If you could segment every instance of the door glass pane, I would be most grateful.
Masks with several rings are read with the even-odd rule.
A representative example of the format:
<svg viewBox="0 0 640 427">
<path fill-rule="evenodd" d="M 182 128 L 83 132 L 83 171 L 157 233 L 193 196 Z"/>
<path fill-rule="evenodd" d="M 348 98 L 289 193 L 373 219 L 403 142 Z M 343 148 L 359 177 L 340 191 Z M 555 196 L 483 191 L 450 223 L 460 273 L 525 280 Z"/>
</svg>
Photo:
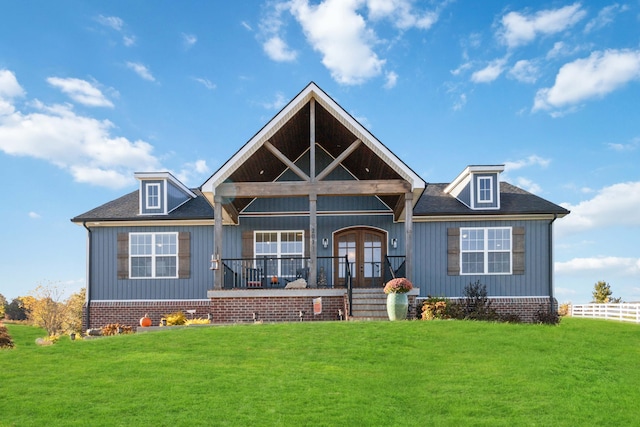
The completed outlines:
<svg viewBox="0 0 640 427">
<path fill-rule="evenodd" d="M 382 252 L 382 243 L 379 237 L 368 234 L 365 234 L 364 249 L 363 253 L 364 255 L 364 278 L 376 278 L 381 277 L 382 269 L 381 270 Z"/>
<path fill-rule="evenodd" d="M 354 236 L 343 236 L 338 243 L 339 271 L 339 278 L 346 278 L 346 273 L 345 256 L 348 256 L 348 259 L 351 270 L 351 276 L 356 278 L 357 272 L 355 268 L 356 254 L 356 244 Z"/>
</svg>

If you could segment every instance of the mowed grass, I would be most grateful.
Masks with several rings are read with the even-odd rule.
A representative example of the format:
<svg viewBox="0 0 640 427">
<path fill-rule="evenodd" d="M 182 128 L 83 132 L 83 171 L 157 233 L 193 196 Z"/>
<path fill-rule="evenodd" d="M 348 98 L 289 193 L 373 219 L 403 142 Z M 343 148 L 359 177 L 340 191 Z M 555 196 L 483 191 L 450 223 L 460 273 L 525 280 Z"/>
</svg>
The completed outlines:
<svg viewBox="0 0 640 427">
<path fill-rule="evenodd" d="M 559 426 L 600 425 L 623 426 L 640 425 L 640 325 L 584 319 L 564 319 L 559 326 L 523 325 L 460 321 L 348 322 L 265 324 L 189 328 L 72 342 L 65 336 L 54 346 L 40 347 L 33 342 L 43 331 L 24 325 L 7 325 L 17 348 L 0 351 L 0 426 L 82 425 L 135 426 L 289 425 L 294 426 Z"/>
</svg>

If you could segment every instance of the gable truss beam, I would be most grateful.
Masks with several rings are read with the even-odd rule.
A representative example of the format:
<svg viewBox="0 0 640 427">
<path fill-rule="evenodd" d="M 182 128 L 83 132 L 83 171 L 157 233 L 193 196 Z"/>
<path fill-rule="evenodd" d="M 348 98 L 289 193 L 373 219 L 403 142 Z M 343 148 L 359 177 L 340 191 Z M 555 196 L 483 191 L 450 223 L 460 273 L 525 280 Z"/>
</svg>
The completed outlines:
<svg viewBox="0 0 640 427">
<path fill-rule="evenodd" d="M 403 180 L 350 180 L 345 181 L 293 182 L 240 182 L 220 184 L 215 191 L 216 195 L 228 198 L 283 197 L 305 197 L 313 194 L 327 196 L 359 196 L 392 195 L 403 194 L 411 191 L 410 184 Z"/>
<path fill-rule="evenodd" d="M 310 181 L 311 180 L 309 176 L 297 166 L 287 157 L 279 150 L 268 141 L 264 142 L 264 146 L 282 162 L 297 175 L 301 178 L 306 181 Z"/>
<path fill-rule="evenodd" d="M 335 169 L 340 165 L 342 161 L 346 159 L 362 142 L 360 139 L 356 139 L 350 146 L 337 157 L 322 171 L 317 175 L 316 179 L 319 181 L 323 179 L 331 173 Z"/>
</svg>

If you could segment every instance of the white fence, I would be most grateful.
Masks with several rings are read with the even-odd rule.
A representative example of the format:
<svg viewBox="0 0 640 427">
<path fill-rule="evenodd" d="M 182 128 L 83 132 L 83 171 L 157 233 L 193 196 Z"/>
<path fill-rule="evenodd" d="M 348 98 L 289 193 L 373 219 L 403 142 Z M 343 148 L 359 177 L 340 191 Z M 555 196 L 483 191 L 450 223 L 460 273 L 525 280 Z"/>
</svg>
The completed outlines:
<svg viewBox="0 0 640 427">
<path fill-rule="evenodd" d="M 640 323 L 640 303 L 629 304 L 625 303 L 620 303 L 616 304 L 581 304 L 571 305 L 570 314 L 573 317 L 599 318 L 629 322 Z"/>
</svg>

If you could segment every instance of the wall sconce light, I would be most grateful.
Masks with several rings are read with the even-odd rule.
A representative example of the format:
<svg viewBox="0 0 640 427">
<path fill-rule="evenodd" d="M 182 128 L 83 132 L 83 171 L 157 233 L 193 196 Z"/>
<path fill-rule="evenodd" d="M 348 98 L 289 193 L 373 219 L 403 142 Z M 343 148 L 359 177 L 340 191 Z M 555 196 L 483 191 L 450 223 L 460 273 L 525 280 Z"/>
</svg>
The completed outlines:
<svg viewBox="0 0 640 427">
<path fill-rule="evenodd" d="M 210 262 L 211 263 L 210 268 L 210 270 L 218 270 L 219 268 L 219 260 L 217 256 L 212 254 Z"/>
<path fill-rule="evenodd" d="M 391 241 L 391 245 L 394 249 L 397 248 L 397 238 L 392 238 Z"/>
<path fill-rule="evenodd" d="M 322 241 L 322 245 L 324 249 L 325 247 L 325 250 L 328 246 L 328 240 L 327 238 L 323 238 Z"/>
</svg>

